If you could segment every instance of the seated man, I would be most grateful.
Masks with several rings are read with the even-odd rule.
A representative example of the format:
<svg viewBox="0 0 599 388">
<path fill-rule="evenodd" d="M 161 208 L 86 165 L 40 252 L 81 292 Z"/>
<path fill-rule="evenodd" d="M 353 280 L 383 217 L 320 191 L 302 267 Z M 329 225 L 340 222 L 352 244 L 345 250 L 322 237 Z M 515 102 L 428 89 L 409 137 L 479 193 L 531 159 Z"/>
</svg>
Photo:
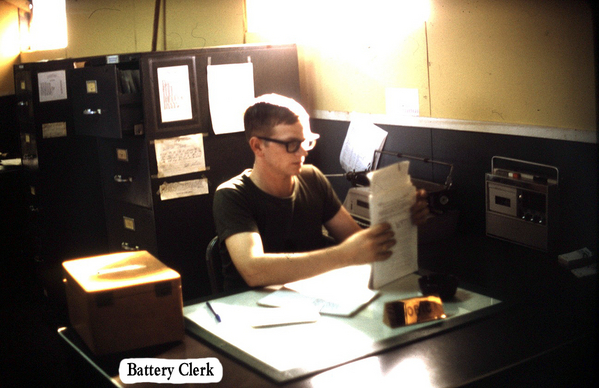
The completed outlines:
<svg viewBox="0 0 599 388">
<path fill-rule="evenodd" d="M 327 179 L 316 167 L 304 164 L 305 158 L 314 147 L 319 135 L 311 132 L 308 114 L 296 101 L 277 95 L 266 95 L 256 99 L 255 103 L 246 110 L 244 117 L 245 135 L 255 156 L 254 166 L 219 186 L 215 193 L 213 209 L 225 276 L 225 290 L 281 284 L 310 277 L 338 268 L 388 259 L 391 255 L 390 249 L 396 242 L 389 224 L 374 225 L 367 229 L 361 229 L 340 202 Z M 411 210 L 413 224 L 424 223 L 428 215 L 426 191 L 417 192 L 417 199 Z M 331 246 L 322 232 L 323 226 L 338 244 Z"/>
</svg>

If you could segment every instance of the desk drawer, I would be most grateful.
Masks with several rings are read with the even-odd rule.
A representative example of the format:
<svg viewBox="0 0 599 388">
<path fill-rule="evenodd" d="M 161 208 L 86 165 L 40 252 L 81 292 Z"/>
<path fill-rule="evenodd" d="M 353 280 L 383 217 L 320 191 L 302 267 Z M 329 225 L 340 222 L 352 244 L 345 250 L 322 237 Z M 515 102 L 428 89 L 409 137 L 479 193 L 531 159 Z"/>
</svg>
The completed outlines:
<svg viewBox="0 0 599 388">
<path fill-rule="evenodd" d="M 127 203 L 110 200 L 106 200 L 106 211 L 109 247 L 111 252 L 116 252 L 130 250 L 146 250 L 157 256 L 157 248 L 155 224 L 153 211 L 149 209 Z"/>
<path fill-rule="evenodd" d="M 150 208 L 152 207 L 152 203 L 150 183 L 150 175 L 148 163 L 148 154 L 146 144 L 143 139 L 135 138 L 129 138 L 120 140 L 106 139 L 98 139 L 98 145 L 103 187 L 106 198 L 112 199 Z"/>
</svg>

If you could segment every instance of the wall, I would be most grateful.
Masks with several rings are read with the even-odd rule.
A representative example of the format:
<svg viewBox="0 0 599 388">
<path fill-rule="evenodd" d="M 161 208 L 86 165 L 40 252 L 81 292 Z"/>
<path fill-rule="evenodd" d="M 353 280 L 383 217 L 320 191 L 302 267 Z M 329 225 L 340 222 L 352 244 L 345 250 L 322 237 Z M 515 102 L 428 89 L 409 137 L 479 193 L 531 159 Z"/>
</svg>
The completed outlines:
<svg viewBox="0 0 599 388">
<path fill-rule="evenodd" d="M 155 0 L 97 0 L 85 2 L 66 0 L 69 36 L 69 46 L 66 51 L 67 57 L 72 57 L 121 53 L 151 51 Z M 166 1 L 162 2 L 159 25 L 157 50 L 171 50 L 231 44 L 243 42 L 243 0 L 188 0 Z"/>
<path fill-rule="evenodd" d="M 450 0 L 431 0 L 431 12 L 428 21 L 410 29 L 401 27 L 405 22 L 395 2 L 373 1 L 368 3 L 368 8 L 378 8 L 376 14 L 344 2 L 345 7 L 354 7 L 357 16 L 350 20 L 343 13 L 335 12 L 326 13 L 326 24 L 320 23 L 322 7 L 316 7 L 313 15 L 308 15 L 304 28 L 291 37 L 299 42 L 302 53 L 302 87 L 306 101 L 313 111 L 322 111 L 321 118 L 331 118 L 330 112 L 361 112 L 379 115 L 386 115 L 385 88 L 418 88 L 420 116 L 486 122 L 504 123 L 596 131 L 595 70 L 592 9 L 589 1 L 493 0 L 460 1 Z M 248 40 L 277 40 L 277 34 L 265 32 L 261 35 L 251 34 Z"/>
<path fill-rule="evenodd" d="M 18 8 L 3 1 L 0 1 L 0 96 L 5 96 L 14 94 L 13 68 L 13 64 L 17 62 L 20 52 L 19 41 Z"/>
<path fill-rule="evenodd" d="M 534 1 L 511 0 L 449 1 L 435 1 L 428 27 L 428 41 L 430 66 L 431 116 L 435 117 L 502 122 L 587 130 L 596 130 L 596 111 L 592 12 L 588 1 L 568 1 L 556 0 Z"/>
<path fill-rule="evenodd" d="M 558 205 L 557 224 L 553 224 L 557 231 L 555 243 L 557 253 L 568 252 L 586 247 L 597 253 L 598 217 L 598 149 L 596 144 L 510 135 L 406 126 L 380 125 L 388 134 L 384 150 L 426 157 L 451 163 L 454 167 L 451 202 L 453 208 L 459 210 L 458 231 L 463 235 L 485 236 L 485 174 L 491 171 L 491 158 L 496 155 L 550 165 L 558 168 L 560 177 Z M 309 162 L 317 165 L 326 174 L 339 174 L 343 172 L 339 164 L 339 157 L 348 126 L 348 122 L 329 120 L 312 119 L 313 130 L 321 134 L 319 145 L 309 154 Z M 440 183 L 444 183 L 448 170 L 443 167 L 431 169 L 430 165 L 411 160 L 410 175 L 416 178 Z M 330 177 L 330 181 L 341 199 L 345 197 L 350 184 L 344 177 Z M 381 167 L 396 162 L 396 158 L 390 156 L 381 158 Z M 453 252 L 444 252 L 450 256 Z"/>
<path fill-rule="evenodd" d="M 287 30 L 266 34 L 245 33 L 244 0 L 168 0 L 161 14 L 158 49 L 174 49 L 292 39 L 299 43 L 303 102 L 311 110 L 328 119 L 328 112 L 358 112 L 386 115 L 385 90 L 389 88 L 418 88 L 420 117 L 429 117 L 592 131 L 597 129 L 592 9 L 588 0 L 561 1 L 557 0 L 480 0 L 464 2 L 449 0 L 431 0 L 431 12 L 427 22 L 415 22 L 393 2 L 374 0 L 365 5 L 332 0 L 325 2 L 305 1 L 299 19 L 284 18 Z M 151 50 L 154 0 L 66 0 L 70 46 L 63 50 L 22 54 L 22 61 L 143 51 Z"/>
</svg>

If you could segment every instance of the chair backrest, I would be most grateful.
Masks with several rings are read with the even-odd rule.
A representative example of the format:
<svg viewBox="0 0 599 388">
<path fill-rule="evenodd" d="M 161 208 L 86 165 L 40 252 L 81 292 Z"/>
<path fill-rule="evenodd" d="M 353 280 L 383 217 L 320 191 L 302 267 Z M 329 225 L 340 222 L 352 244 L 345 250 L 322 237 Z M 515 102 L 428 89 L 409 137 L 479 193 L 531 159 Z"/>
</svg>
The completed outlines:
<svg viewBox="0 0 599 388">
<path fill-rule="evenodd" d="M 206 262 L 212 293 L 214 294 L 222 292 L 224 289 L 224 279 L 222 271 L 222 263 L 220 255 L 220 250 L 218 240 L 218 236 L 215 236 L 209 243 L 206 250 Z"/>
</svg>

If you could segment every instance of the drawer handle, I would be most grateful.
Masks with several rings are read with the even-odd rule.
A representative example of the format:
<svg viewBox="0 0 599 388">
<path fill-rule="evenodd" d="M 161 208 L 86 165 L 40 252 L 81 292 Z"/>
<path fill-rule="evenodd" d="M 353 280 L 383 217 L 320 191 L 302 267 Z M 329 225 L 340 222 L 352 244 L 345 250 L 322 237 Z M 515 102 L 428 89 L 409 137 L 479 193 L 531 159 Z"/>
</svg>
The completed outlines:
<svg viewBox="0 0 599 388">
<path fill-rule="evenodd" d="M 140 249 L 139 246 L 130 246 L 129 243 L 125 242 L 122 242 L 121 245 L 122 248 L 127 251 L 136 251 Z"/>
<path fill-rule="evenodd" d="M 133 179 L 132 177 L 124 177 L 120 175 L 115 175 L 114 177 L 114 181 L 118 183 L 130 183 L 134 180 Z"/>
<path fill-rule="evenodd" d="M 36 159 L 37 156 L 34 154 L 24 154 L 22 157 L 23 160 L 29 160 Z"/>
<path fill-rule="evenodd" d="M 87 108 L 89 109 L 85 109 L 83 112 L 84 115 L 96 115 L 96 114 L 100 115 L 101 113 L 101 109 L 94 110 Z"/>
</svg>

